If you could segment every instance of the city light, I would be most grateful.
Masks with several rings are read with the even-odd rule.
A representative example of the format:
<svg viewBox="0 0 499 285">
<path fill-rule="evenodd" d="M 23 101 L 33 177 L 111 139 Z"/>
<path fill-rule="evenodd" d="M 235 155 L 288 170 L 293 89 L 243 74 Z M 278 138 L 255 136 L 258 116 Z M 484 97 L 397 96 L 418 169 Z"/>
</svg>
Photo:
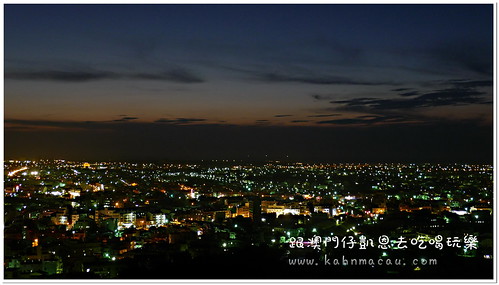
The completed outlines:
<svg viewBox="0 0 499 285">
<path fill-rule="evenodd" d="M 212 253 L 203 247 L 205 243 L 217 242 L 219 249 L 209 249 L 216 254 L 227 254 L 237 256 L 242 249 L 256 252 L 264 248 L 273 249 L 264 257 L 279 260 L 293 252 L 289 244 L 295 244 L 294 249 L 311 249 L 311 254 L 328 253 L 328 247 L 334 246 L 359 247 L 360 243 L 351 240 L 360 238 L 373 239 L 372 243 L 368 241 L 363 245 L 378 247 L 379 223 L 397 221 L 398 227 L 391 230 L 389 246 L 376 254 L 388 263 L 400 255 L 388 253 L 390 249 L 396 253 L 403 250 L 403 244 L 397 244 L 396 237 L 418 232 L 418 239 L 428 247 L 433 235 L 450 227 L 457 231 L 462 227 L 474 228 L 476 233 L 485 233 L 492 222 L 492 204 L 485 194 L 492 193 L 491 171 L 487 166 L 475 165 L 474 176 L 464 175 L 459 178 L 461 184 L 468 185 L 470 181 L 480 186 L 472 201 L 466 191 L 426 190 L 425 185 L 455 175 L 457 166 L 450 172 L 445 170 L 445 166 L 428 165 L 380 164 L 313 166 L 305 164 L 294 166 L 275 164 L 247 167 L 243 165 L 226 169 L 218 166 L 194 166 L 181 164 L 160 167 L 156 164 L 131 166 L 125 163 L 106 163 L 106 169 L 89 171 L 81 168 L 81 163 L 67 161 L 32 165 L 40 170 L 36 179 L 19 181 L 19 176 L 6 177 L 5 203 L 11 203 L 16 215 L 23 215 L 38 227 L 22 224 L 21 238 L 30 240 L 31 258 L 60 258 L 59 268 L 53 272 L 61 272 L 70 265 L 65 260 L 94 258 L 100 262 L 111 262 L 120 268 L 130 260 L 150 250 L 175 258 L 175 252 L 195 252 L 202 257 Z M 415 174 L 416 170 L 423 173 L 441 173 L 416 185 L 413 189 L 395 195 L 374 190 L 367 184 L 364 193 L 355 193 L 346 186 L 350 175 L 359 179 L 360 173 L 381 186 L 405 182 L 396 175 L 402 171 Z M 476 248 L 462 246 L 457 255 L 472 259 L 477 256 L 483 261 L 493 260 L 490 248 L 479 248 L 487 253 L 476 252 Z M 136 181 L 137 185 L 152 185 L 148 191 L 141 191 L 119 182 L 126 179 Z M 269 173 L 280 176 L 287 184 L 287 188 L 278 188 L 279 180 L 265 179 Z M 81 271 L 103 277 L 110 268 L 95 271 L 86 266 Z M 313 185 L 302 195 L 299 190 L 304 184 L 295 176 L 301 176 Z M 246 190 L 245 183 L 261 189 L 257 196 Z M 417 272 L 427 272 L 420 257 L 421 263 L 413 264 Z M 10 224 L 22 221 L 6 215 Z M 163 185 L 153 185 L 149 181 L 165 181 Z M 451 242 L 442 237 L 442 244 L 447 245 Z M 247 177 L 250 173 L 255 178 L 250 183 Z M 313 198 L 305 199 L 308 194 L 315 191 Z M 12 200 L 11 194 L 17 194 L 16 200 Z M 183 177 L 181 182 L 176 182 L 179 176 Z M 388 212 L 388 200 L 392 203 Z M 10 240 L 15 235 L 6 235 Z M 10 168 L 21 169 L 18 165 Z M 223 184 L 226 190 L 220 189 Z"/>
<path fill-rule="evenodd" d="M 17 169 L 12 171 L 8 173 L 8 176 L 11 177 L 17 174 L 18 173 L 28 169 L 28 167 L 22 167 L 24 168 Z"/>
</svg>

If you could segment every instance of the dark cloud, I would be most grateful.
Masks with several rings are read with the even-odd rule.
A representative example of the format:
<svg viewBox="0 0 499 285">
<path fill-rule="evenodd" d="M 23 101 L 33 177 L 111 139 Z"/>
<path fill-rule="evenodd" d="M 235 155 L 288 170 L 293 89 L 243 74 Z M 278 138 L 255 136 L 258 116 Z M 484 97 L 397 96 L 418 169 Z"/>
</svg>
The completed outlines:
<svg viewBox="0 0 499 285">
<path fill-rule="evenodd" d="M 44 71 L 24 71 L 8 72 L 4 75 L 6 79 L 21 80 L 56 81 L 65 82 L 86 82 L 107 79 L 124 79 L 147 80 L 164 81 L 182 83 L 200 83 L 205 81 L 202 78 L 187 70 L 178 68 L 169 71 L 154 73 L 117 73 L 113 72 L 85 71 L 56 71 L 52 70 Z"/>
<path fill-rule="evenodd" d="M 10 119 L 6 119 L 3 121 L 7 124 L 12 124 L 18 126 L 22 126 L 20 125 L 32 127 L 40 126 L 47 127 L 70 128 L 85 128 L 89 127 L 92 128 L 97 127 L 97 128 L 101 127 L 106 128 L 114 124 L 112 122 L 127 122 L 139 119 L 138 117 L 131 117 L 127 116 L 122 118 L 113 120 L 105 121 L 59 121 L 37 120 L 26 120 Z"/>
<path fill-rule="evenodd" d="M 483 95 L 486 95 L 486 93 L 468 89 L 451 88 L 449 89 L 437 90 L 437 91 L 424 94 L 415 98 L 416 103 L 417 101 L 416 107 L 438 106 L 453 105 L 465 105 L 483 102 L 484 100 Z"/>
<path fill-rule="evenodd" d="M 126 117 L 121 119 L 105 121 L 59 121 L 37 120 L 4 119 L 4 122 L 7 127 L 20 129 L 21 128 L 31 128 L 34 130 L 42 130 L 48 128 L 72 130 L 101 131 L 112 131 L 135 126 L 142 128 L 149 128 L 160 125 L 175 125 L 179 126 L 184 125 L 189 125 L 191 126 L 200 125 L 195 123 L 207 121 L 206 119 L 192 118 L 184 118 L 168 119 L 162 118 L 152 122 L 136 122 L 128 124 L 118 122 L 129 122 L 138 119 L 137 117 Z M 221 125 L 229 125 L 225 124 L 208 124 L 212 126 Z"/>
<path fill-rule="evenodd" d="M 430 53 L 437 59 L 443 62 L 455 64 L 463 68 L 479 74 L 483 74 L 489 76 L 493 74 L 493 44 L 491 40 L 490 43 L 480 43 L 467 40 L 466 42 L 461 42 L 447 43 L 436 47 L 430 50 Z M 490 39 L 492 39 L 491 35 Z"/>
<path fill-rule="evenodd" d="M 267 122 L 270 120 L 266 120 L 262 119 L 263 120 L 256 120 L 256 122 Z"/>
<path fill-rule="evenodd" d="M 392 89 L 391 91 L 399 92 L 404 91 L 412 90 L 412 88 L 398 88 L 396 89 Z"/>
<path fill-rule="evenodd" d="M 90 130 L 98 132 L 98 131 L 109 130 L 118 125 L 128 125 L 126 124 L 114 123 L 114 121 L 60 121 L 38 120 L 7 119 L 4 119 L 5 129 L 16 130 L 27 130 L 36 132 L 41 131 L 48 129 L 53 130 L 82 131 L 86 131 Z"/>
<path fill-rule="evenodd" d="M 5 79 L 24 80 L 56 81 L 69 82 L 83 82 L 99 80 L 106 79 L 115 79 L 121 77 L 116 74 L 107 72 L 92 72 L 70 71 L 35 71 L 29 72 L 7 72 L 5 75 Z"/>
<path fill-rule="evenodd" d="M 315 118 L 330 117 L 339 116 L 342 114 L 336 113 L 334 114 L 326 114 L 312 115 L 306 116 L 309 117 Z"/>
<path fill-rule="evenodd" d="M 467 88 L 488 87 L 492 87 L 493 85 L 493 81 L 491 80 L 470 80 L 463 79 L 459 80 L 450 80 L 442 82 L 442 84 L 450 84 L 456 87 L 457 88 Z"/>
<path fill-rule="evenodd" d="M 400 96 L 407 97 L 419 95 L 419 92 L 417 91 L 410 91 L 412 92 L 408 92 L 399 94 Z"/>
<path fill-rule="evenodd" d="M 282 117 L 289 117 L 294 115 L 286 114 L 277 114 L 279 115 L 275 115 L 274 117 L 279 117 L 277 118 Z"/>
<path fill-rule="evenodd" d="M 5 129 L 11 131 L 19 131 L 32 130 L 36 129 L 34 127 L 24 126 L 5 126 Z"/>
<path fill-rule="evenodd" d="M 198 122 L 202 122 L 206 121 L 206 119 L 192 118 L 181 118 L 171 119 L 161 118 L 153 122 L 158 123 L 172 124 L 179 125 L 188 124 Z"/>
<path fill-rule="evenodd" d="M 382 116 L 368 115 L 363 116 L 359 116 L 355 118 L 339 119 L 334 120 L 320 121 L 316 124 L 322 124 L 343 125 L 369 125 L 379 123 L 394 123 L 407 122 L 406 118 L 402 116 Z"/>
<path fill-rule="evenodd" d="M 360 105 L 364 105 L 365 102 L 368 102 L 374 100 L 378 100 L 377 98 L 367 97 L 363 97 L 359 98 L 356 98 L 344 100 L 340 100 L 332 101 L 329 103 L 346 104 L 351 106 Z"/>
<path fill-rule="evenodd" d="M 119 122 L 124 122 L 133 120 L 137 120 L 139 118 L 137 117 L 122 117 L 124 118 L 114 120 L 112 121 Z"/>
<path fill-rule="evenodd" d="M 383 110 L 392 110 L 409 109 L 427 107 L 478 104 L 486 101 L 484 97 L 487 93 L 471 89 L 461 88 L 448 88 L 426 93 L 409 99 L 390 99 L 368 98 L 357 98 L 346 100 L 331 101 L 331 103 L 344 105 L 339 109 L 356 111 Z"/>
<path fill-rule="evenodd" d="M 36 126 L 57 127 L 72 127 L 92 124 L 94 122 L 88 121 L 75 121 L 77 122 L 69 121 L 58 121 L 36 120 L 31 120 L 11 119 L 5 119 L 3 123 L 10 124 L 29 126 Z"/>
<path fill-rule="evenodd" d="M 311 97 L 315 99 L 316 100 L 327 100 L 331 99 L 331 96 L 327 95 L 315 94 L 311 94 Z"/>
<path fill-rule="evenodd" d="M 161 80 L 174 82 L 185 83 L 201 83 L 205 81 L 198 76 L 189 71 L 181 69 L 175 69 L 166 72 L 156 73 L 140 73 L 131 75 L 130 77 L 135 79 L 152 80 Z"/>
<path fill-rule="evenodd" d="M 309 120 L 292 120 L 291 123 L 298 123 L 305 122 L 309 122 Z"/>
<path fill-rule="evenodd" d="M 323 85 L 357 85 L 370 86 L 393 85 L 399 85 L 398 83 L 385 81 L 374 81 L 351 78 L 326 74 L 318 74 L 311 70 L 304 70 L 302 69 L 287 71 L 294 68 L 289 68 L 282 71 L 266 71 L 265 69 L 269 70 L 269 68 L 261 67 L 259 69 L 243 68 L 223 65 L 217 67 L 232 71 L 238 72 L 249 75 L 251 79 L 270 83 L 289 82 Z"/>
<path fill-rule="evenodd" d="M 299 75 L 293 75 L 274 73 L 257 73 L 256 76 L 259 80 L 267 82 L 293 82 L 310 84 L 329 85 L 366 85 L 370 86 L 379 85 L 390 85 L 394 83 L 386 82 L 374 82 L 358 80 L 343 77 L 335 76 L 321 76 Z"/>
</svg>

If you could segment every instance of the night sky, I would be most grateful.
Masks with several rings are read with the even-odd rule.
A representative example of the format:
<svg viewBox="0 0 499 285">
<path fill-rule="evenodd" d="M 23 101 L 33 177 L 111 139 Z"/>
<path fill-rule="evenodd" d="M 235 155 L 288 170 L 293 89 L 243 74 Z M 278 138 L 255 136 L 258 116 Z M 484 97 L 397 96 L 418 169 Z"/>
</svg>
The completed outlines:
<svg viewBox="0 0 499 285">
<path fill-rule="evenodd" d="M 214 159 L 275 160 L 322 162 L 468 162 L 491 163 L 493 158 L 493 5 L 190 5 L 5 5 L 4 61 L 5 159 L 25 159 L 50 158 L 84 160 L 188 160 Z"/>
</svg>

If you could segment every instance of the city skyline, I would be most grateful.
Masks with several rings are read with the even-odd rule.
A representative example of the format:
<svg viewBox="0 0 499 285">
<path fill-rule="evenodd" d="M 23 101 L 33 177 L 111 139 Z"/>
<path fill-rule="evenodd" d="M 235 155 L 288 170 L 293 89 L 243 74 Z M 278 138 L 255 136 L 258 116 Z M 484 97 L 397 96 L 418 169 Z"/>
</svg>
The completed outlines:
<svg viewBox="0 0 499 285">
<path fill-rule="evenodd" d="M 82 160 L 190 160 L 213 159 L 273 160 L 335 162 L 445 162 L 491 163 L 493 158 L 493 5 L 158 5 L 10 5 L 5 5 L 5 125 L 5 159 L 56 158 Z"/>
<path fill-rule="evenodd" d="M 494 279 L 494 169 L 492 165 L 454 164 L 315 164 L 272 162 L 258 164 L 237 162 L 179 163 L 82 162 L 58 160 L 5 161 L 4 211 L 5 215 L 4 244 L 4 270 L 6 279 L 194 279 L 327 279 L 331 280 L 402 279 L 408 280 L 439 279 Z"/>
</svg>

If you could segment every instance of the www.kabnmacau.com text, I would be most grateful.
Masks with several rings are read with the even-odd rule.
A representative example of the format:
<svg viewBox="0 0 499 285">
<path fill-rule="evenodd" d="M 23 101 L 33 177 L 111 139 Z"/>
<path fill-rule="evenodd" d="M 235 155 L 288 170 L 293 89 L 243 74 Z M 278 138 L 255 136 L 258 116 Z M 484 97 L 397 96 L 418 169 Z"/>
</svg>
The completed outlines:
<svg viewBox="0 0 499 285">
<path fill-rule="evenodd" d="M 437 265 L 437 259 L 416 258 L 412 259 L 398 258 L 393 259 L 387 258 L 348 258 L 344 256 L 340 258 L 329 258 L 325 255 L 324 259 L 304 258 L 288 258 L 288 265 L 295 266 L 316 266 L 320 265 L 331 266 L 406 266 L 410 265 L 415 266 L 433 266 Z"/>
</svg>

